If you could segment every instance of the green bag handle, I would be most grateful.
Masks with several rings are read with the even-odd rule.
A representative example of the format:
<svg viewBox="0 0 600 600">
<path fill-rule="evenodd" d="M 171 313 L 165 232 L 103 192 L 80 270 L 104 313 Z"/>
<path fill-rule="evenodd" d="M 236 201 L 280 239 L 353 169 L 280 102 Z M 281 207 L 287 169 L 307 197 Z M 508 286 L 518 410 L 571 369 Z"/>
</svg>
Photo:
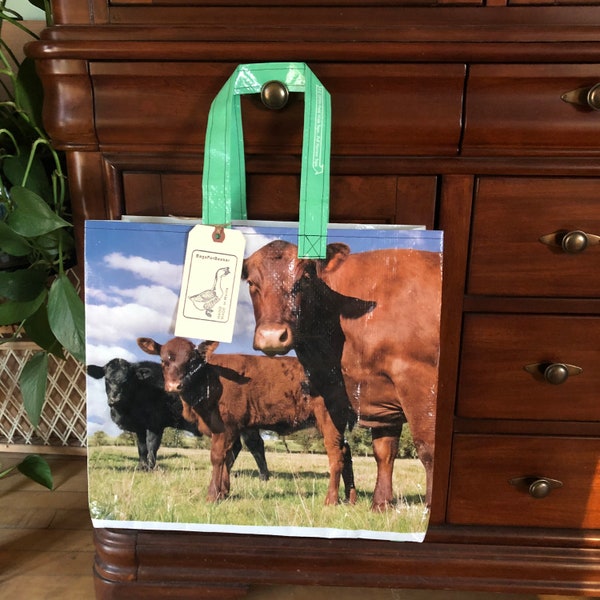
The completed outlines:
<svg viewBox="0 0 600 600">
<path fill-rule="evenodd" d="M 305 92 L 305 101 L 300 195 L 298 254 L 300 258 L 324 258 L 326 254 L 327 228 L 329 213 L 331 110 L 330 95 L 305 63 L 264 63 L 239 65 L 213 101 L 209 113 L 206 133 L 202 189 L 203 193 L 203 224 L 230 226 L 232 219 L 247 220 L 244 148 L 240 95 L 260 93 L 264 84 L 274 80 L 280 81 L 292 92 Z"/>
</svg>

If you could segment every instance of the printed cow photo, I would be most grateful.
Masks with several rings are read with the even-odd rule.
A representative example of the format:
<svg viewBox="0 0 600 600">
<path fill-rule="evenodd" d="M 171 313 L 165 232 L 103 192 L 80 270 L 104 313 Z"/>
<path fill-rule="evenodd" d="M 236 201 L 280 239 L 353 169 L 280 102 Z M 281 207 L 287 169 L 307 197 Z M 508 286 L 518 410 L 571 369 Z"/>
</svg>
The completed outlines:
<svg viewBox="0 0 600 600">
<path fill-rule="evenodd" d="M 166 391 L 162 369 L 158 363 L 147 361 L 130 363 L 124 359 L 117 358 L 110 360 L 105 366 L 87 365 L 87 374 L 96 379 L 105 379 L 106 395 L 112 421 L 123 431 L 135 433 L 139 457 L 138 468 L 145 470 L 155 469 L 157 456 L 164 432 L 168 427 L 189 432 L 196 436 L 210 435 L 210 431 L 201 431 L 197 424 L 184 418 L 182 403 L 176 394 Z M 240 436 L 244 441 L 246 446 L 255 458 L 261 479 L 268 480 L 269 473 L 265 457 L 264 444 L 258 429 L 243 429 L 233 441 L 229 461 L 230 469 L 242 447 Z"/>
<path fill-rule="evenodd" d="M 442 233 L 411 227 L 377 226 L 332 226 L 328 231 L 327 256 L 321 259 L 298 258 L 297 227 L 289 225 L 236 225 L 245 238 L 241 285 L 231 343 L 174 333 L 187 236 L 194 224 L 157 220 L 127 222 L 87 221 L 85 271 L 90 511 L 95 526 L 331 537 L 356 537 L 402 541 L 422 541 L 427 527 L 434 463 L 442 272 Z M 198 320 L 214 317 L 204 309 L 195 313 Z"/>
<path fill-rule="evenodd" d="M 347 395 L 337 394 L 338 406 L 328 407 L 331 412 L 352 408 L 360 417 L 360 424 L 372 428 L 374 456 L 379 470 L 372 505 L 379 510 L 393 501 L 392 472 L 402 425 L 409 422 L 418 455 L 427 472 L 427 504 L 430 500 L 434 450 L 441 288 L 440 284 L 441 254 L 410 249 L 388 249 L 352 254 L 347 244 L 329 244 L 326 258 L 322 260 L 298 259 L 297 246 L 279 239 L 254 252 L 244 263 L 244 278 L 248 281 L 256 320 L 253 347 L 269 355 L 286 354 L 292 349 L 300 349 L 299 358 L 320 393 L 321 379 L 315 354 L 327 373 L 335 373 L 336 382 L 345 386 Z M 335 335 L 303 306 L 319 307 L 336 305 L 340 331 Z M 353 316 L 350 311 L 356 308 L 356 298 L 348 310 L 348 294 L 369 297 L 373 308 Z"/>
<path fill-rule="evenodd" d="M 297 359 L 291 358 L 272 360 L 266 357 L 240 354 L 212 356 L 219 343 L 205 342 L 196 346 L 184 338 L 175 338 L 162 345 L 149 338 L 138 338 L 138 344 L 145 353 L 161 356 L 165 390 L 179 393 L 184 419 L 211 438 L 211 460 L 213 468 L 208 494 L 209 502 L 227 498 L 230 490 L 230 468 L 235 459 L 235 444 L 243 430 L 263 428 L 284 435 L 309 426 L 316 426 L 323 436 L 329 461 L 330 479 L 325 504 L 337 504 L 340 477 L 344 477 L 346 501 L 355 502 L 355 492 L 350 449 L 343 437 L 344 427 L 339 430 L 333 422 L 322 398 L 312 392 L 303 368 Z"/>
</svg>

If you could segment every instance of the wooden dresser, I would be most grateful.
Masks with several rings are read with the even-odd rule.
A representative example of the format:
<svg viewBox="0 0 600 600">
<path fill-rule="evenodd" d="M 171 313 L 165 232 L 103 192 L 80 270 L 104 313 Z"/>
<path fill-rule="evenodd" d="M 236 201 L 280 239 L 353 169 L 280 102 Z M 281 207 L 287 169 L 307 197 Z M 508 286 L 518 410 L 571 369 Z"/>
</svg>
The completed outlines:
<svg viewBox="0 0 600 600">
<path fill-rule="evenodd" d="M 123 213 L 199 215 L 204 131 L 209 104 L 237 63 L 294 60 L 307 62 L 331 93 L 333 106 L 331 221 L 416 222 L 445 230 L 443 337 L 433 497 L 429 532 L 423 544 L 107 530 L 96 531 L 96 585 L 101 598 L 238 598 L 254 583 L 438 588 L 600 595 L 600 244 L 600 26 L 600 2 L 521 0 L 500 1 L 352 0 L 287 0 L 283 3 L 255 0 L 54 0 L 57 24 L 27 49 L 37 60 L 46 93 L 45 122 L 57 146 L 67 151 L 70 182 L 80 243 L 83 219 L 117 218 Z M 267 111 L 255 97 L 243 99 L 250 217 L 296 219 L 302 101 L 294 97 L 282 112 Z"/>
</svg>

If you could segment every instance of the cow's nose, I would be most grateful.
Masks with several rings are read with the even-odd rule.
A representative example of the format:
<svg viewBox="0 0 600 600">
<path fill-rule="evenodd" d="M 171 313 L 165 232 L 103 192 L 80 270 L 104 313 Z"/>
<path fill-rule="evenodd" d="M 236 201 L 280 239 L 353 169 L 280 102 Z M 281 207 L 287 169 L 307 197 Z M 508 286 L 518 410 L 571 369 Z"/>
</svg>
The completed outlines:
<svg viewBox="0 0 600 600">
<path fill-rule="evenodd" d="M 285 354 L 291 350 L 293 342 L 293 338 L 291 330 L 287 325 L 272 325 L 257 328 L 254 337 L 254 349 L 259 350 L 269 355 L 280 354 Z"/>
</svg>

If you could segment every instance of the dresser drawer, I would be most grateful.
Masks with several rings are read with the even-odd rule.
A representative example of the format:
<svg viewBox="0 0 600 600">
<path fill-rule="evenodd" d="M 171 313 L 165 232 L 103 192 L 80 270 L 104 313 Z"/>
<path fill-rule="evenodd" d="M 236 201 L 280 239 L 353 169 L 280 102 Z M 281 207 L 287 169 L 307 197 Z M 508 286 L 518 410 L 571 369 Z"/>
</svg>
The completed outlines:
<svg viewBox="0 0 600 600">
<path fill-rule="evenodd" d="M 600 355 L 599 349 L 600 329 L 600 318 L 559 316 L 466 314 L 464 321 L 460 377 L 456 412 L 458 416 L 470 418 L 593 421 L 600 421 Z M 563 364 L 568 365 L 565 382 L 558 383 L 565 375 Z M 582 370 L 578 375 L 573 367 L 578 367 Z"/>
<path fill-rule="evenodd" d="M 600 236 L 600 179 L 491 177 L 478 179 L 474 210 L 467 291 L 471 294 L 518 296 L 600 297 L 600 245 L 594 245 L 594 236 Z M 580 252 L 569 253 L 561 248 L 562 241 L 577 241 L 577 230 L 591 235 L 586 248 Z M 546 244 L 540 241 L 541 236 L 549 236 Z"/>
<path fill-rule="evenodd" d="M 332 97 L 332 154 L 337 155 L 457 155 L 460 136 L 465 66 L 461 64 L 444 65 L 428 64 L 351 64 L 310 64 Z M 211 102 L 238 64 L 226 63 L 178 62 L 94 62 L 90 66 L 94 97 L 96 131 L 100 143 L 106 145 L 129 144 L 172 147 L 183 150 L 187 145 L 203 148 L 206 119 Z M 271 111 L 265 108 L 256 95 L 242 99 L 245 144 L 247 153 L 272 154 L 301 154 L 304 100 L 300 94 L 291 94 L 289 104 L 281 111 Z"/>
<path fill-rule="evenodd" d="M 345 176 L 331 176 L 330 195 L 330 222 L 382 223 L 387 224 L 399 223 L 423 225 L 432 229 L 434 225 L 438 179 L 434 176 Z M 202 178 L 201 173 L 124 171 L 122 175 L 125 214 L 134 215 L 147 215 L 202 216 L 201 190 Z M 272 220 L 298 220 L 300 176 L 284 174 L 271 175 L 247 173 L 247 205 L 249 218 Z"/>
<path fill-rule="evenodd" d="M 591 88 L 600 81 L 600 65 L 577 64 L 523 65 L 476 65 L 471 66 L 467 90 L 467 105 L 463 151 L 464 155 L 529 155 L 568 154 L 574 152 L 600 153 L 597 141 L 600 130 L 600 120 L 596 111 L 588 107 L 567 103 L 561 98 L 564 94 L 575 90 Z"/>
<path fill-rule="evenodd" d="M 461 524 L 512 526 L 594 528 L 600 527 L 600 473 L 597 466 L 600 453 L 600 440 L 590 438 L 478 435 L 455 435 L 447 517 L 450 523 Z M 535 497 L 531 494 L 541 495 L 549 488 L 539 481 L 545 478 L 551 480 L 549 493 L 544 497 Z"/>
</svg>

